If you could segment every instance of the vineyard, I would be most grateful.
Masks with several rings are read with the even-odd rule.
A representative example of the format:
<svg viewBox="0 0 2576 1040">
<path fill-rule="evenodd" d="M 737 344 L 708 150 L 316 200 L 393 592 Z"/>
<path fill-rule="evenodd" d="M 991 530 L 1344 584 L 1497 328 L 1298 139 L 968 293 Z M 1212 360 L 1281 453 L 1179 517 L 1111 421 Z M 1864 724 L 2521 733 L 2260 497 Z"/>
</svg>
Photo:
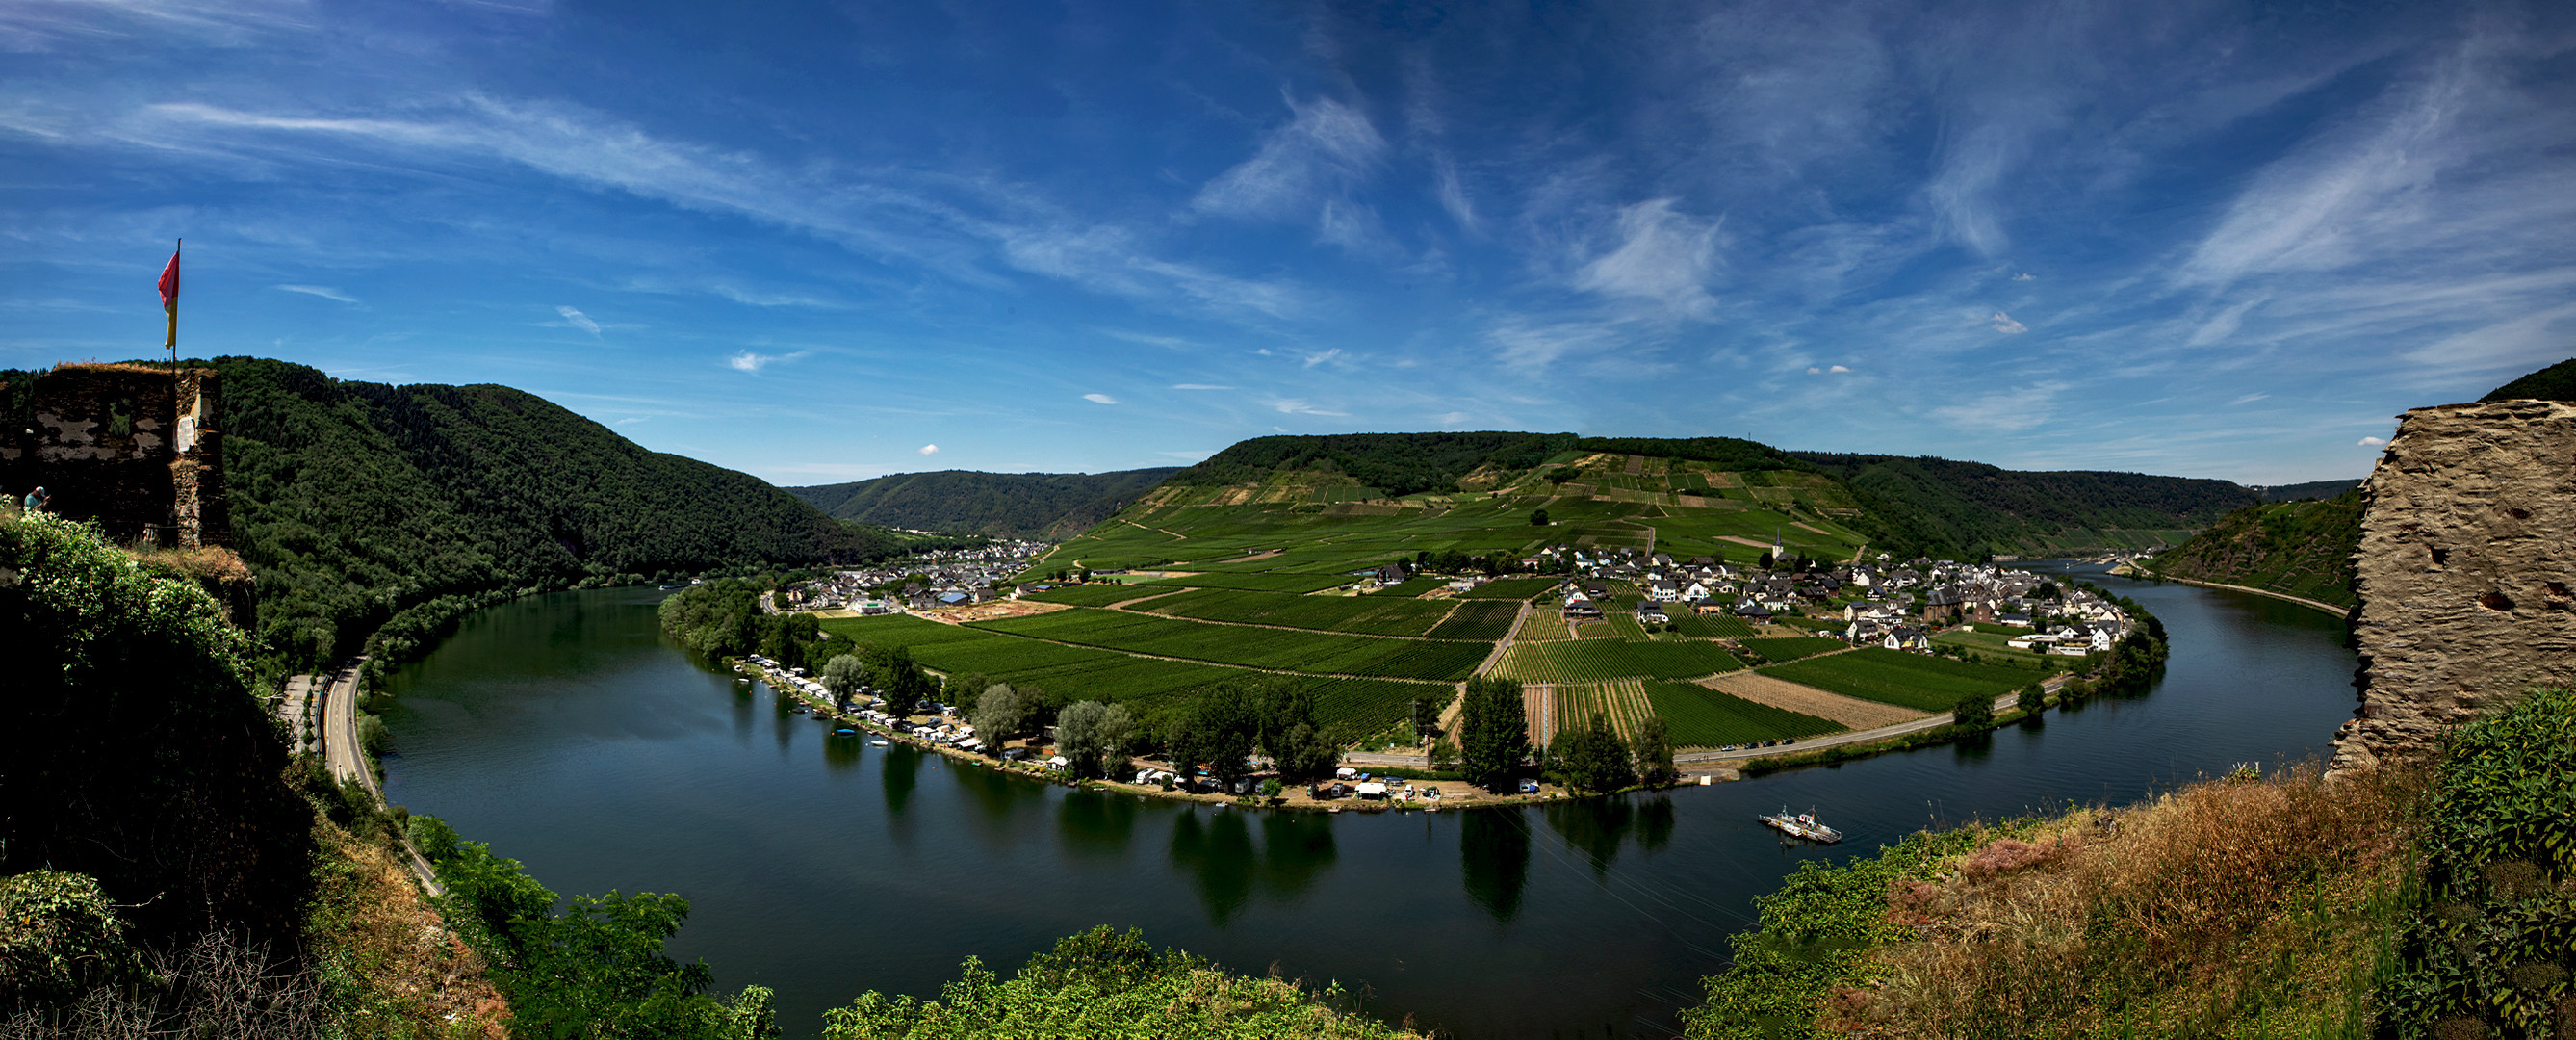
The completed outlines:
<svg viewBox="0 0 2576 1040">
<path fill-rule="evenodd" d="M 1504 578 L 1496 579 L 1460 595 L 1460 599 L 1493 599 L 1526 600 L 1561 584 L 1564 579 L 1556 577 L 1531 577 L 1527 578 Z"/>
<path fill-rule="evenodd" d="M 1515 642 L 1532 642 L 1569 640 L 1573 637 L 1566 624 L 1561 610 L 1554 608 L 1533 610 L 1531 617 L 1522 624 L 1515 638 Z"/>
<path fill-rule="evenodd" d="M 1307 596 L 1220 589 L 1189 592 L 1155 601 L 1141 608 L 1157 613 L 1210 621 L 1280 626 L 1371 635 L 1420 637 L 1426 634 L 1450 613 L 1453 603 L 1388 597 Z M 1487 639 L 1501 638 L 1499 631 Z"/>
<path fill-rule="evenodd" d="M 1818 637 L 1792 637 L 1784 638 L 1742 639 L 1741 645 L 1744 649 L 1759 654 L 1765 661 L 1784 662 L 1850 648 L 1850 644 L 1837 639 Z"/>
<path fill-rule="evenodd" d="M 1513 643 L 1495 667 L 1494 674 L 1525 682 L 1584 683 L 1623 678 L 1686 678 L 1709 675 L 1742 667 L 1739 661 L 1715 644 L 1694 642 L 1630 642 L 1613 638 Z"/>
<path fill-rule="evenodd" d="M 1041 615 L 975 623 L 974 628 L 1115 650 L 1266 669 L 1450 681 L 1463 678 L 1492 650 L 1489 643 L 1461 641 L 1396 640 L 1335 633 L 1251 628 L 1078 608 Z"/>
<path fill-rule="evenodd" d="M 1224 681 L 1265 678 L 1262 673 L 1217 665 L 1155 659 L 1048 643 L 897 616 L 825 621 L 822 626 L 837 637 L 887 647 L 906 646 L 925 667 L 953 676 L 979 672 L 997 681 L 1042 689 L 1052 701 L 1096 700 L 1129 704 L 1153 724 L 1181 705 L 1189 693 Z M 1316 698 L 1318 723 L 1337 741 L 1353 740 L 1381 731 L 1406 717 L 1414 698 L 1446 703 L 1454 691 L 1447 684 L 1370 679 L 1296 677 Z"/>
<path fill-rule="evenodd" d="M 1716 747 L 1790 737 L 1804 737 L 1839 731 L 1845 727 L 1832 721 L 1766 705 L 1690 683 L 1655 683 L 1647 687 L 1647 693 L 1656 711 L 1664 716 L 1673 745 L 1677 747 Z"/>
<path fill-rule="evenodd" d="M 1187 587 L 1300 594 L 1336 588 L 1358 580 L 1355 576 L 1335 574 L 1221 573 L 1212 572 L 1140 583 L 1147 587 Z"/>
<path fill-rule="evenodd" d="M 1057 603 L 1079 606 L 1104 606 L 1115 603 L 1165 595 L 1175 590 L 1164 587 L 1144 587 L 1114 584 L 1089 584 L 1056 587 L 1047 591 L 1026 595 L 1021 598 L 1040 602 Z"/>
<path fill-rule="evenodd" d="M 1671 620 L 1677 632 L 1684 635 L 1699 638 L 1748 638 L 1754 636 L 1754 630 L 1742 620 L 1722 614 L 1676 616 Z"/>
<path fill-rule="evenodd" d="M 1806 737 L 1844 729 L 1832 721 L 1764 705 L 1694 684 L 1629 680 L 1609 683 L 1561 685 L 1554 688 L 1553 718 L 1559 730 L 1584 725 L 1596 711 L 1607 713 L 1624 739 L 1634 740 L 1644 718 L 1650 713 L 1662 715 L 1674 748 L 1715 747 L 1791 737 Z"/>
<path fill-rule="evenodd" d="M 1509 633 L 1522 605 L 1518 600 L 1463 600 L 1457 602 L 1456 609 L 1449 617 L 1426 633 L 1433 638 L 1495 641 Z M 1557 628 L 1562 633 L 1561 622 Z"/>
<path fill-rule="evenodd" d="M 1929 712 L 1946 712 L 1968 694 L 1995 696 L 2035 680 L 2036 672 L 1973 664 L 1873 647 L 1762 668 L 1761 674 L 1834 692 Z"/>
</svg>

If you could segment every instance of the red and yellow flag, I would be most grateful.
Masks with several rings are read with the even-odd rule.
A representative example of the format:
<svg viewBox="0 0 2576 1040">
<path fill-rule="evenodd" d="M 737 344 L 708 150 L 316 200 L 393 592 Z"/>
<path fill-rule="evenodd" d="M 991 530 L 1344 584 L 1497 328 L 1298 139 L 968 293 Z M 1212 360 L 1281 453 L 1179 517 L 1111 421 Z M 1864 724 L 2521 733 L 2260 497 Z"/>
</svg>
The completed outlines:
<svg viewBox="0 0 2576 1040">
<path fill-rule="evenodd" d="M 176 306 L 180 285 L 180 248 L 174 245 L 174 252 L 159 279 L 158 286 L 162 302 L 168 318 L 168 336 L 164 346 L 175 349 L 176 335 Z"/>
</svg>

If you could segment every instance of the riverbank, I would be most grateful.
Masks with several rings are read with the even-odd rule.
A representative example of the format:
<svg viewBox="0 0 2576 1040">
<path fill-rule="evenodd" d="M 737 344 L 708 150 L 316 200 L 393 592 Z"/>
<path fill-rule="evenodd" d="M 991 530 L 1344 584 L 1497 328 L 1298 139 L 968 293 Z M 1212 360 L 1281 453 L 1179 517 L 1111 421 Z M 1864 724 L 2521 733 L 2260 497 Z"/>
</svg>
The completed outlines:
<svg viewBox="0 0 2576 1040">
<path fill-rule="evenodd" d="M 2350 618 L 2354 608 L 2279 592 L 2248 586 L 2210 582 L 2193 579 L 2165 576 L 2149 572 L 2125 576 L 2143 580 L 2171 582 L 2205 588 L 2248 593 L 2293 603 L 2319 610 L 2339 618 Z"/>
</svg>

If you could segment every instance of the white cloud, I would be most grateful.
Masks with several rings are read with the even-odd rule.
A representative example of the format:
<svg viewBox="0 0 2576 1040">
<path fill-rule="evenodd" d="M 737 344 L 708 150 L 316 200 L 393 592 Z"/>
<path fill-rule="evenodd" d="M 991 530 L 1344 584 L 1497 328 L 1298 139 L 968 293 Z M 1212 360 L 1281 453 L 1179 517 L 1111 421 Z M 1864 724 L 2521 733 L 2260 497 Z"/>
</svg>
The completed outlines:
<svg viewBox="0 0 2576 1040">
<path fill-rule="evenodd" d="M 577 309 L 567 305 L 559 305 L 556 309 L 565 321 L 573 327 L 578 328 L 596 337 L 602 332 L 600 324 Z"/>
<path fill-rule="evenodd" d="M 1312 206 L 1358 182 L 1374 167 L 1387 144 L 1364 114 L 1327 97 L 1302 106 L 1290 101 L 1293 119 L 1267 136 L 1256 155 L 1212 179 L 1199 191 L 1192 205 L 1201 211 L 1242 217 L 1299 218 Z"/>
<path fill-rule="evenodd" d="M 1333 348 L 1322 352 L 1304 355 L 1303 366 L 1307 368 L 1313 368 L 1320 364 L 1341 358 L 1345 352 L 1339 348 Z"/>
<path fill-rule="evenodd" d="M 2405 354 L 2405 359 L 2422 364 L 2473 371 L 2507 368 L 2530 368 L 2566 358 L 2570 352 L 2571 331 L 2562 326 L 2576 322 L 2576 304 L 2565 304 L 2461 332 Z"/>
<path fill-rule="evenodd" d="M 750 373 L 757 373 L 770 364 L 781 361 L 792 360 L 806 356 L 810 351 L 802 351 L 781 355 L 764 355 L 746 350 L 737 353 L 728 359 L 728 365 L 737 370 Z"/>
<path fill-rule="evenodd" d="M 1172 384 L 1170 389 L 1190 391 L 1219 391 L 1236 389 L 1236 387 L 1224 385 L 1185 383 L 1181 384 Z"/>
<path fill-rule="evenodd" d="M 1674 210 L 1675 199 L 1663 198 L 1639 203 L 1621 210 L 1617 223 L 1617 246 L 1582 265 L 1573 278 L 1574 287 L 1609 296 L 1659 301 L 1676 312 L 1696 315 L 1712 303 L 1703 286 L 1715 262 L 1715 248 L 1722 221 L 1703 222 Z"/>
<path fill-rule="evenodd" d="M 1849 373 L 1853 370 L 1847 366 L 1839 365 L 1834 365 L 1830 367 L 1829 371 L 1833 373 Z"/>
<path fill-rule="evenodd" d="M 2053 401 L 2069 384 L 2049 382 L 1987 395 L 1959 404 L 1932 409 L 1930 415 L 1959 427 L 2007 433 L 2030 429 L 2048 422 L 2053 416 Z"/>
<path fill-rule="evenodd" d="M 2005 312 L 1997 311 L 1988 319 L 1995 330 L 2007 334 L 2021 334 L 2028 332 L 2028 326 L 2012 318 Z"/>
<path fill-rule="evenodd" d="M 2269 398 L 2270 394 L 2257 392 L 2239 396 L 2230 402 L 2230 407 L 2238 406 Z"/>
<path fill-rule="evenodd" d="M 1115 405 L 1121 402 L 1108 395 L 1100 393 L 1088 393 L 1083 395 L 1083 399 L 1096 403 L 1106 405 Z"/>
<path fill-rule="evenodd" d="M 1812 375 L 1819 374 L 1823 374 L 1823 370 L 1819 367 L 1812 367 L 1812 366 L 1806 369 L 1806 373 Z"/>
<path fill-rule="evenodd" d="M 2386 439 L 2377 437 L 2366 437 L 2361 438 L 2357 441 L 2358 446 L 2367 447 L 2381 447 L 2388 443 Z"/>
<path fill-rule="evenodd" d="M 940 451 L 939 445 L 933 444 L 926 444 L 917 450 L 917 454 L 928 456 L 936 454 Z"/>
<path fill-rule="evenodd" d="M 1489 331 L 1486 337 L 1501 348 L 1501 359 L 1505 365 L 1518 369 L 1531 370 L 1544 368 L 1569 353 L 1595 350 L 1609 346 L 1616 338 L 1614 329 L 1602 324 L 1575 322 L 1534 327 L 1515 321 Z"/>
<path fill-rule="evenodd" d="M 1180 451 L 1164 450 L 1155 452 L 1156 454 L 1179 460 L 1194 462 L 1202 460 L 1215 453 L 1210 450 L 1188 450 Z"/>
<path fill-rule="evenodd" d="M 1300 414 L 1331 417 L 1347 417 L 1350 413 L 1326 410 L 1313 407 L 1307 400 L 1296 398 L 1286 398 L 1263 402 L 1284 414 Z"/>
<path fill-rule="evenodd" d="M 348 304 L 357 304 L 361 301 L 336 289 L 322 286 L 285 284 L 271 286 L 279 290 L 316 296 Z"/>
<path fill-rule="evenodd" d="M 2038 276 L 2027 272 L 2015 274 L 2010 280 L 2018 282 L 2035 280 Z"/>
</svg>

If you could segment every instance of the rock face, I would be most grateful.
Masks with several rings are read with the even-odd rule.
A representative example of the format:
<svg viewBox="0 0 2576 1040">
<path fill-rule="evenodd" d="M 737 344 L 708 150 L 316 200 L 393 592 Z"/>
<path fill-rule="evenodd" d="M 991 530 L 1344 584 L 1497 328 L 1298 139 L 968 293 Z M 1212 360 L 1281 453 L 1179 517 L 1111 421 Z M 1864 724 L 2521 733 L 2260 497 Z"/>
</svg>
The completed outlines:
<svg viewBox="0 0 2576 1040">
<path fill-rule="evenodd" d="M 220 378 L 213 370 L 187 369 L 178 372 L 121 364 L 66 364 L 39 376 L 32 395 L 29 422 L 14 429 L 0 429 L 0 493 L 21 497 L 37 485 L 53 491 L 53 511 L 75 519 L 96 520 L 113 540 L 126 544 L 144 541 L 190 549 L 229 542 L 228 500 L 221 463 L 221 434 L 213 427 L 220 400 Z"/>
<path fill-rule="evenodd" d="M 2398 432 L 2367 483 L 2356 566 L 2362 707 L 2337 737 L 2336 771 L 2431 756 L 2442 728 L 2512 701 L 2532 686 L 2576 685 L 2576 476 L 2576 403 L 2513 400 L 2418 409 L 2403 414 Z"/>
</svg>

